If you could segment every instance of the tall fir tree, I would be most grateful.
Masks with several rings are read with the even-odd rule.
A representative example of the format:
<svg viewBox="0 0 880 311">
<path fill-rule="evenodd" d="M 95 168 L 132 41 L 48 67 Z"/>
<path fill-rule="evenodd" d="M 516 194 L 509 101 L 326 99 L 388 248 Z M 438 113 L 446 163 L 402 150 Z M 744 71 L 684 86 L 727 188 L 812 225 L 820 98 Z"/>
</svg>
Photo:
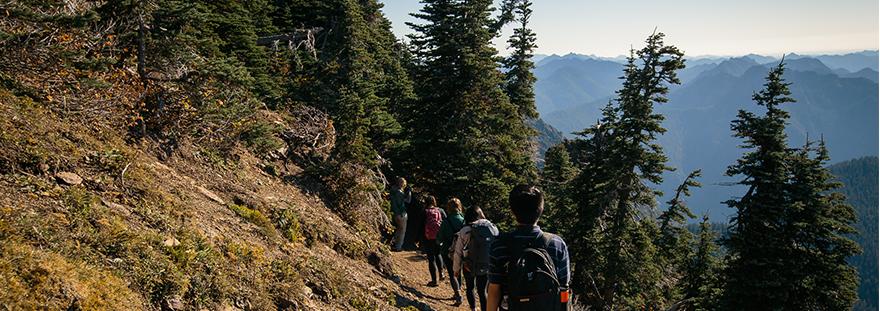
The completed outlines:
<svg viewBox="0 0 880 311">
<path fill-rule="evenodd" d="M 660 193 L 650 188 L 647 183 L 661 183 L 661 173 L 670 169 L 666 164 L 666 156 L 654 139 L 665 131 L 661 124 L 663 116 L 654 112 L 654 105 L 667 102 L 668 85 L 680 83 L 675 72 L 684 67 L 683 53 L 673 46 L 668 46 L 663 43 L 664 33 L 655 33 L 648 37 L 645 47 L 632 53 L 624 69 L 623 86 L 617 93 L 617 98 L 603 110 L 603 117 L 598 125 L 581 133 L 585 154 L 576 157 L 587 160 L 582 165 L 574 187 L 579 188 L 577 196 L 577 231 L 574 235 L 575 288 L 584 295 L 587 305 L 595 309 L 636 308 L 658 308 L 664 304 L 660 289 L 660 270 L 656 262 L 657 251 L 653 240 L 657 230 L 655 220 L 649 215 L 656 206 L 656 196 Z"/>
<path fill-rule="evenodd" d="M 659 224 L 659 234 L 655 242 L 658 250 L 660 265 L 663 277 L 662 288 L 665 301 L 677 301 L 681 299 L 683 293 L 679 283 L 686 269 L 686 262 L 691 256 L 691 245 L 693 238 L 692 234 L 686 227 L 688 220 L 695 217 L 684 201 L 685 197 L 690 196 L 690 188 L 702 186 L 695 179 L 701 175 L 701 171 L 697 170 L 690 173 L 677 188 L 674 197 L 668 201 L 668 209 L 660 214 L 658 218 Z"/>
<path fill-rule="evenodd" d="M 574 205 L 571 183 L 577 175 L 578 171 L 572 161 L 567 147 L 568 143 L 565 141 L 548 149 L 545 155 L 545 161 L 540 180 L 542 189 L 544 190 L 545 206 L 541 224 L 542 228 L 560 235 L 564 237 L 568 235 L 571 223 L 569 220 L 572 216 Z"/>
<path fill-rule="evenodd" d="M 798 153 L 787 147 L 785 128 L 789 115 L 780 105 L 796 101 L 790 95 L 789 84 L 784 81 L 784 62 L 780 62 L 768 75 L 764 88 L 752 97 L 755 102 L 767 110 L 762 117 L 742 109 L 732 126 L 736 136 L 745 140 L 743 147 L 749 149 L 726 173 L 730 176 L 743 176 L 739 183 L 749 187 L 747 192 L 741 199 L 728 201 L 728 205 L 736 209 L 729 237 L 725 241 L 730 262 L 725 272 L 726 283 L 722 304 L 728 310 L 758 309 L 783 310 L 838 310 L 849 309 L 855 300 L 856 277 L 851 267 L 847 266 L 845 259 L 858 251 L 857 245 L 842 235 L 852 232 L 853 209 L 844 204 L 842 196 L 831 191 L 837 187 L 824 165 L 827 161 L 827 152 L 822 145 L 816 158 L 811 158 L 809 145 Z"/>
<path fill-rule="evenodd" d="M 684 295 L 682 305 L 684 310 L 705 311 L 718 310 L 718 302 L 721 292 L 721 280 L 719 279 L 722 266 L 718 256 L 719 249 L 716 243 L 718 236 L 712 229 L 708 216 L 704 216 L 699 226 L 698 240 L 692 256 L 686 260 L 686 269 L 681 284 Z"/>
<path fill-rule="evenodd" d="M 523 119 L 504 91 L 504 77 L 498 67 L 499 58 L 491 42 L 498 34 L 493 27 L 498 21 L 492 17 L 492 0 L 469 1 L 425 0 L 423 10 L 413 16 L 423 20 L 425 24 L 411 24 L 416 33 L 411 37 L 416 65 L 415 74 L 420 102 L 413 107 L 408 123 L 410 151 L 407 155 L 406 171 L 416 177 L 418 182 L 441 197 L 457 196 L 463 199 L 465 204 L 483 207 L 491 216 L 500 216 L 501 207 L 511 186 L 526 181 L 535 171 L 529 150 L 531 132 Z"/>
<path fill-rule="evenodd" d="M 790 197 L 792 201 L 787 220 L 786 236 L 790 239 L 790 258 L 795 258 L 799 260 L 796 266 L 789 266 L 792 278 L 788 285 L 791 292 L 785 306 L 790 310 L 850 310 L 857 298 L 858 277 L 854 268 L 848 264 L 847 259 L 860 252 L 859 246 L 847 236 L 857 233 L 854 228 L 855 214 L 853 207 L 846 203 L 846 199 L 841 193 L 834 191 L 842 186 L 832 175 L 827 167 L 830 158 L 824 141 L 820 141 L 815 148 L 811 141 L 794 154 L 790 164 L 791 174 Z"/>
<path fill-rule="evenodd" d="M 518 24 L 508 41 L 509 47 L 513 51 L 502 63 L 507 70 L 505 74 L 505 90 L 513 104 L 517 106 L 519 114 L 526 119 L 534 119 L 539 116 L 535 104 L 534 86 L 536 79 L 533 73 L 535 66 L 532 60 L 534 48 L 537 48 L 535 33 L 528 26 L 532 14 L 531 1 L 527 0 L 519 0 L 512 4 L 514 15 Z"/>
<path fill-rule="evenodd" d="M 743 175 L 740 183 L 748 187 L 748 192 L 738 200 L 731 200 L 726 203 L 737 210 L 733 219 L 729 237 L 724 241 L 730 256 L 726 277 L 727 283 L 724 296 L 724 305 L 729 309 L 736 310 L 757 308 L 775 310 L 783 310 L 787 297 L 784 271 L 791 258 L 785 258 L 788 246 L 784 236 L 784 224 L 787 200 L 785 191 L 789 172 L 785 169 L 790 156 L 786 143 L 785 125 L 789 115 L 778 106 L 794 101 L 787 83 L 783 82 L 784 63 L 780 62 L 769 74 L 763 89 L 752 96 L 756 104 L 766 108 L 766 115 L 760 116 L 748 111 L 740 110 L 737 119 L 731 124 L 736 136 L 745 140 L 743 147 L 752 149 L 727 170 L 727 176 Z"/>
</svg>

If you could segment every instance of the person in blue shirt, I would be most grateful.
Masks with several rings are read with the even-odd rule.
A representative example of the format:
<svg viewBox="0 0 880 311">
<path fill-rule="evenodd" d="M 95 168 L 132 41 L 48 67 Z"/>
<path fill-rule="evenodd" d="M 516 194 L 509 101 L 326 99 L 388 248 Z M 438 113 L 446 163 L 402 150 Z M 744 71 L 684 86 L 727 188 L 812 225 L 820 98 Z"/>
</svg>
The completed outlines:
<svg viewBox="0 0 880 311">
<path fill-rule="evenodd" d="M 521 245 L 535 240 L 544 234 L 536 224 L 544 209 L 543 195 L 539 189 L 533 186 L 519 185 L 512 190 L 509 197 L 509 205 L 518 225 L 512 231 L 505 234 L 493 243 L 490 253 L 490 260 L 487 311 L 498 311 L 507 286 L 508 267 L 511 260 L 519 255 L 508 249 L 508 245 Z M 556 277 L 559 282 L 560 287 L 568 288 L 570 276 L 569 255 L 566 244 L 560 236 L 550 235 L 551 237 L 546 245 L 545 249 L 552 260 L 556 270 Z"/>
<path fill-rule="evenodd" d="M 392 241 L 392 251 L 401 251 L 407 226 L 407 219 L 406 204 L 411 203 L 411 189 L 407 186 L 407 182 L 403 177 L 399 177 L 396 184 L 392 189 L 390 196 L 391 210 L 392 211 L 395 225 L 395 230 Z"/>
</svg>

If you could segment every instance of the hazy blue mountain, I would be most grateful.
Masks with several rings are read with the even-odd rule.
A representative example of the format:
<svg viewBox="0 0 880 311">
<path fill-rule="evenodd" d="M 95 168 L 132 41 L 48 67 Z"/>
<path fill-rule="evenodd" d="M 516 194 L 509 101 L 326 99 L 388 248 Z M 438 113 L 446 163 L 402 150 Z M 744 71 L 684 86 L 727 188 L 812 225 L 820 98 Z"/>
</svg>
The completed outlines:
<svg viewBox="0 0 880 311">
<path fill-rule="evenodd" d="M 712 69 L 716 67 L 718 63 L 691 63 L 691 61 L 686 61 L 687 67 L 684 69 L 678 72 L 678 76 L 682 84 L 686 84 L 704 72 Z"/>
<path fill-rule="evenodd" d="M 534 72 L 537 78 L 536 87 L 536 100 L 538 104 L 538 111 L 543 115 L 553 111 L 566 109 L 587 103 L 610 95 L 621 86 L 621 82 L 618 78 L 622 73 L 622 64 L 611 61 L 594 59 L 587 56 L 570 54 L 565 56 L 550 55 L 540 61 Z"/>
<path fill-rule="evenodd" d="M 832 69 L 827 66 L 821 61 L 817 59 L 813 58 L 796 58 L 790 60 L 786 58 L 786 69 L 789 71 L 794 71 L 813 72 L 821 74 L 837 74 Z M 768 70 L 773 67 L 778 65 L 779 60 L 770 62 L 763 64 Z"/>
<path fill-rule="evenodd" d="M 558 130 L 549 124 L 539 118 L 530 121 L 530 125 L 539 133 L 536 139 L 538 145 L 536 158 L 537 157 L 539 165 L 543 165 L 543 160 L 545 152 L 551 147 L 562 142 L 564 138 L 563 134 Z"/>
<path fill-rule="evenodd" d="M 734 196 L 741 195 L 742 189 L 729 185 L 737 179 L 723 176 L 726 167 L 734 162 L 743 152 L 737 146 L 741 143 L 731 136 L 730 121 L 734 119 L 738 109 L 756 110 L 750 96 L 762 87 L 768 68 L 748 56 L 726 60 L 711 68 L 704 70 L 683 85 L 672 89 L 669 102 L 658 108 L 667 118 L 664 124 L 669 131 L 659 139 L 670 157 L 670 164 L 680 170 L 669 174 L 661 188 L 668 191 L 682 179 L 681 174 L 698 168 L 703 169 L 705 186 L 691 198 L 691 205 L 699 214 L 707 210 L 716 221 L 724 220 L 732 211 L 719 203 Z M 877 154 L 878 146 L 878 83 L 866 78 L 840 77 L 821 62 L 814 59 L 787 59 L 790 68 L 784 77 L 792 84 L 792 92 L 798 103 L 786 105 L 792 116 L 789 132 L 791 144 L 802 144 L 808 136 L 812 139 L 825 138 L 829 146 L 833 160 L 841 160 Z M 600 110 L 614 94 L 609 92 L 607 96 L 568 108 L 551 112 L 542 112 L 542 118 L 567 135 L 594 124 L 598 118 Z M 575 81 L 567 81 L 568 85 L 594 84 Z M 620 73 L 603 75 L 609 80 Z M 554 92 L 566 92 L 563 88 Z M 544 104 L 539 100 L 539 108 Z"/>
<path fill-rule="evenodd" d="M 670 155 L 671 164 L 681 170 L 671 174 L 662 188 L 669 189 L 682 178 L 681 174 L 699 168 L 703 169 L 705 187 L 694 194 L 690 204 L 698 211 L 709 210 L 713 218 L 730 214 L 730 210 L 719 203 L 733 196 L 742 195 L 742 189 L 725 185 L 737 180 L 722 175 L 726 167 L 734 162 L 743 152 L 738 146 L 741 142 L 731 136 L 730 121 L 735 118 L 738 109 L 757 110 L 750 98 L 754 91 L 761 89 L 767 70 L 764 66 L 754 66 L 738 77 L 728 74 L 704 76 L 671 93 L 669 103 L 657 109 L 668 117 L 665 126 L 670 130 L 659 140 Z M 791 144 L 798 145 L 806 141 L 807 137 L 813 139 L 826 138 L 833 160 L 841 160 L 870 155 L 877 155 L 878 145 L 878 84 L 867 79 L 841 78 L 832 74 L 821 74 L 816 72 L 791 70 L 786 72 L 785 79 L 792 84 L 793 97 L 799 101 L 786 107 L 792 116 L 788 130 Z"/>
<path fill-rule="evenodd" d="M 749 58 L 750 58 L 759 63 L 769 63 L 771 62 L 778 61 L 778 58 L 774 57 L 755 54 L 750 54 L 743 56 Z"/>
<path fill-rule="evenodd" d="M 863 253 L 850 259 L 850 263 L 856 267 L 860 276 L 860 285 L 858 290 L 860 299 L 853 310 L 878 310 L 878 204 L 878 157 L 865 157 L 836 164 L 830 167 L 832 172 L 844 186 L 841 190 L 847 197 L 847 201 L 856 209 L 857 221 L 855 227 L 860 234 L 854 236 L 854 240 L 862 247 Z"/>
<path fill-rule="evenodd" d="M 736 58 L 730 58 L 723 61 L 713 68 L 705 71 L 700 76 L 702 77 L 721 74 L 724 74 L 738 77 L 742 75 L 749 69 L 760 64 L 753 59 L 748 57 L 738 57 Z"/>
<path fill-rule="evenodd" d="M 868 79 L 876 83 L 880 75 L 878 71 L 868 68 L 863 68 L 863 69 L 853 73 L 839 74 L 841 77 L 854 78 L 863 78 Z"/>
<path fill-rule="evenodd" d="M 818 59 L 831 68 L 834 69 L 840 68 L 845 69 L 851 72 L 856 72 L 861 70 L 864 68 L 869 68 L 878 71 L 878 51 L 863 51 L 859 52 L 840 55 L 802 55 L 792 54 L 786 57 L 787 59 L 791 58 L 791 59 L 808 57 Z"/>
</svg>

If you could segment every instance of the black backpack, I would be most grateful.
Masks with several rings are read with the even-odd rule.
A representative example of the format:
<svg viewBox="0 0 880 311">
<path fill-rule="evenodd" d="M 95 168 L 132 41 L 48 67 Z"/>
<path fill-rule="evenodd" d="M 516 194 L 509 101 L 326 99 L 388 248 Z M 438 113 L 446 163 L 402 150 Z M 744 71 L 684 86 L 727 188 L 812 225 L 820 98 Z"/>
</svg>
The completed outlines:
<svg viewBox="0 0 880 311">
<path fill-rule="evenodd" d="M 488 275 L 490 262 L 489 254 L 492 244 L 495 240 L 498 234 L 498 230 L 491 222 L 485 221 L 480 221 L 470 225 L 471 228 L 469 241 L 465 248 L 464 262 L 469 271 L 477 275 Z"/>
<path fill-rule="evenodd" d="M 555 264 L 546 249 L 554 235 L 543 233 L 531 241 L 519 243 L 525 245 L 511 245 L 517 242 L 509 235 L 505 240 L 511 255 L 507 268 L 508 272 L 507 290 L 509 311 L 528 310 L 565 310 L 569 307 L 561 299 L 563 292 L 556 274 Z"/>
</svg>

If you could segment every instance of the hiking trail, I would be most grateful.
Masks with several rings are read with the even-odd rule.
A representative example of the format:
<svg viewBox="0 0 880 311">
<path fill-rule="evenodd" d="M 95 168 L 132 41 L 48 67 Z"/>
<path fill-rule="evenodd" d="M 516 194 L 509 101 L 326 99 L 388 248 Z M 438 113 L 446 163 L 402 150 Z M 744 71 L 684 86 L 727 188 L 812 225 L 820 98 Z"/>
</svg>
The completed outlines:
<svg viewBox="0 0 880 311">
<path fill-rule="evenodd" d="M 427 284 L 431 280 L 428 268 L 427 260 L 425 256 L 416 251 L 403 251 L 399 252 L 392 252 L 391 255 L 395 273 L 401 278 L 397 285 L 402 291 L 407 293 L 409 297 L 397 297 L 398 301 L 398 306 L 408 304 L 400 301 L 402 299 L 412 299 L 409 304 L 419 310 L 468 310 L 467 302 L 465 300 L 462 305 L 457 307 L 453 306 L 453 293 L 448 280 L 449 276 L 444 273 L 444 280 L 438 281 L 439 287 L 428 287 Z"/>
</svg>

